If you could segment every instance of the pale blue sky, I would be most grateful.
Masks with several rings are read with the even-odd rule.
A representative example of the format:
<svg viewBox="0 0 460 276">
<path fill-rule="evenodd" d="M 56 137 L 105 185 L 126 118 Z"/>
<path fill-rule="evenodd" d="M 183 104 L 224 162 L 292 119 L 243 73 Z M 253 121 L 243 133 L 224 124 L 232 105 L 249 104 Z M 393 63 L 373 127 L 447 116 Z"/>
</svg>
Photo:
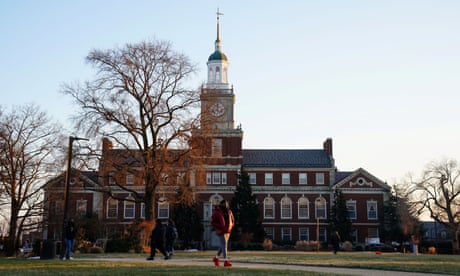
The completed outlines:
<svg viewBox="0 0 460 276">
<path fill-rule="evenodd" d="M 217 6 L 224 15 L 221 19 L 223 49 L 230 61 L 229 78 L 234 85 L 236 94 L 235 121 L 244 128 L 244 148 L 320 148 L 327 137 L 333 138 L 336 164 L 340 170 L 352 170 L 362 167 L 392 185 L 411 171 L 418 176 L 428 162 L 446 157 L 460 159 L 460 34 L 460 0 L 363 1 L 210 1 L 94 0 L 64 1 L 2 0 L 0 4 L 0 104 L 8 106 L 35 102 L 70 129 L 68 118 L 73 108 L 71 100 L 58 92 L 63 82 L 83 81 L 93 74 L 84 59 L 91 49 L 106 49 L 155 38 L 172 42 L 174 49 L 187 55 L 199 66 L 200 72 L 195 76 L 196 86 L 206 80 L 206 61 L 214 49 Z"/>
</svg>

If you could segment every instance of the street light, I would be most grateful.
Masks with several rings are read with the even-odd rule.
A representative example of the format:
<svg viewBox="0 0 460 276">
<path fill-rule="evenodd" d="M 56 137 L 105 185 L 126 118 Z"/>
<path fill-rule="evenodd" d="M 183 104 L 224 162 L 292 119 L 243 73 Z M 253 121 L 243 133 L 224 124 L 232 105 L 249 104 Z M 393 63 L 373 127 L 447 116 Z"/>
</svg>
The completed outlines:
<svg viewBox="0 0 460 276">
<path fill-rule="evenodd" d="M 318 208 L 321 203 L 321 198 L 317 198 L 315 202 L 316 204 L 316 211 L 315 209 L 316 217 L 316 228 L 317 246 L 317 252 L 319 252 L 320 243 L 319 234 L 319 222 L 320 216 L 318 214 Z"/>
<path fill-rule="evenodd" d="M 71 170 L 72 156 L 72 152 L 73 142 L 75 141 L 82 140 L 87 141 L 90 139 L 77 137 L 69 136 L 68 152 L 67 161 L 67 167 L 65 179 L 65 184 L 64 207 L 63 225 L 62 229 L 61 250 L 61 256 L 60 254 L 61 259 L 64 258 L 66 242 L 65 244 L 65 230 L 68 219 L 68 210 L 69 200 L 70 186 Z"/>
</svg>

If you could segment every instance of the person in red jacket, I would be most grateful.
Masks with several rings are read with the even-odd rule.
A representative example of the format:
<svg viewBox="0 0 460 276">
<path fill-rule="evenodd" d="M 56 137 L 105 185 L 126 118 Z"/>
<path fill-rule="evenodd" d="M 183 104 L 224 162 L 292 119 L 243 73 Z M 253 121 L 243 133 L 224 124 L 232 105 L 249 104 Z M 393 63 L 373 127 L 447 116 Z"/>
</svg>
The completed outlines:
<svg viewBox="0 0 460 276">
<path fill-rule="evenodd" d="M 219 205 L 213 212 L 211 219 L 211 223 L 214 228 L 219 239 L 220 246 L 215 257 L 213 259 L 215 265 L 219 267 L 220 263 L 219 257 L 222 252 L 224 261 L 224 266 L 232 266 L 232 264 L 227 257 L 228 253 L 227 251 L 229 238 L 235 222 L 233 214 L 229 207 L 228 200 L 222 200 Z"/>
</svg>

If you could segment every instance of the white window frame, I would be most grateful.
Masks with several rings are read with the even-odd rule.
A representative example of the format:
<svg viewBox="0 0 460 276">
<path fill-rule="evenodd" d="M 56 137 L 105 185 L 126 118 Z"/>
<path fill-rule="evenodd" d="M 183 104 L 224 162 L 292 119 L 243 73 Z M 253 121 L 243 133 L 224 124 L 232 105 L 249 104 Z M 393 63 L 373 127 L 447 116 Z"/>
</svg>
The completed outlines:
<svg viewBox="0 0 460 276">
<path fill-rule="evenodd" d="M 140 218 L 144 219 L 145 217 L 145 204 L 143 201 L 140 205 Z"/>
<path fill-rule="evenodd" d="M 299 230 L 299 240 L 303 240 L 306 241 L 310 240 L 309 228 L 307 227 L 300 227 Z"/>
<path fill-rule="evenodd" d="M 288 197 L 283 197 L 280 202 L 280 209 L 281 219 L 292 219 L 292 200 Z"/>
<path fill-rule="evenodd" d="M 275 217 L 275 200 L 271 197 L 266 197 L 264 200 L 264 218 L 267 219 L 274 219 Z M 271 215 L 270 215 L 266 213 L 271 213 Z M 272 202 L 269 202 L 270 201 Z"/>
<path fill-rule="evenodd" d="M 258 182 L 257 181 L 256 173 L 248 173 L 249 179 L 249 184 L 254 185 Z"/>
<path fill-rule="evenodd" d="M 223 172 L 221 174 L 221 184 L 226 185 L 227 183 L 227 173 Z"/>
<path fill-rule="evenodd" d="M 299 173 L 299 185 L 306 185 L 308 184 L 308 180 L 307 176 L 308 177 L 307 173 Z"/>
<path fill-rule="evenodd" d="M 367 216 L 368 220 L 377 220 L 378 218 L 378 206 L 377 201 L 373 200 L 369 200 L 368 202 L 367 200 Z M 372 207 L 374 210 L 375 216 L 372 216 L 371 211 L 372 213 Z"/>
<path fill-rule="evenodd" d="M 316 178 L 316 184 L 319 185 L 324 185 L 325 183 L 325 174 L 323 173 L 317 173 L 315 174 Z"/>
<path fill-rule="evenodd" d="M 304 197 L 300 197 L 298 201 L 298 218 L 301 219 L 308 219 L 309 217 L 309 202 L 308 198 Z"/>
<path fill-rule="evenodd" d="M 212 174 L 211 172 L 207 172 L 206 175 L 206 183 L 208 184 L 212 184 Z"/>
<path fill-rule="evenodd" d="M 221 184 L 221 176 L 220 172 L 213 172 L 212 175 L 212 184 L 217 184 L 217 185 Z"/>
<path fill-rule="evenodd" d="M 135 202 L 129 200 L 125 200 L 124 203 L 124 210 L 123 217 L 126 219 L 131 219 L 135 218 Z"/>
<path fill-rule="evenodd" d="M 272 239 L 270 240 L 274 240 L 275 235 L 275 231 L 274 227 L 265 227 L 264 230 L 267 238 Z"/>
<path fill-rule="evenodd" d="M 327 218 L 327 214 L 326 201 L 324 198 L 317 198 L 315 201 L 315 218 L 325 219 Z"/>
<path fill-rule="evenodd" d="M 112 198 L 108 198 L 106 203 L 107 205 L 107 209 L 106 218 L 117 218 L 118 216 L 118 200 Z M 113 211 L 114 215 L 112 216 L 110 215 Z M 113 204 L 114 203 L 116 204 Z"/>
<path fill-rule="evenodd" d="M 290 173 L 282 173 L 282 181 L 281 181 L 283 185 L 289 185 L 290 183 Z"/>
<path fill-rule="evenodd" d="M 76 201 L 76 208 L 77 214 L 82 215 L 86 215 L 87 211 L 87 200 L 86 200 L 81 199 Z"/>
<path fill-rule="evenodd" d="M 169 218 L 169 207 L 170 209 L 169 203 L 166 199 L 162 198 L 163 199 L 158 200 L 157 207 L 157 218 L 161 219 L 165 219 Z"/>
<path fill-rule="evenodd" d="M 347 200 L 346 203 L 346 205 L 348 213 L 349 219 L 357 219 L 357 213 L 356 204 L 356 200 Z"/>
<path fill-rule="evenodd" d="M 290 227 L 282 227 L 281 230 L 281 240 L 284 241 L 292 241 L 292 228 Z"/>
<path fill-rule="evenodd" d="M 265 173 L 265 184 L 268 185 L 272 185 L 273 183 L 273 173 Z"/>
<path fill-rule="evenodd" d="M 134 175 L 131 173 L 127 173 L 126 176 L 126 180 L 125 178 L 126 184 L 127 185 L 134 185 Z"/>
</svg>

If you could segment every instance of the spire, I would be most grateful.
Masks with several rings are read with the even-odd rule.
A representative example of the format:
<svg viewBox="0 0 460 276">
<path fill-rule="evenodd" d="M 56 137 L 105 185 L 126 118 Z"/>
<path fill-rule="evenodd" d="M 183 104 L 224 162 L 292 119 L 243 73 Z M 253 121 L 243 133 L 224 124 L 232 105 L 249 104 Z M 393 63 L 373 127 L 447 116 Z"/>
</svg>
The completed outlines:
<svg viewBox="0 0 460 276">
<path fill-rule="evenodd" d="M 215 50 L 217 51 L 221 51 L 222 45 L 221 46 L 220 33 L 220 15 L 223 15 L 223 13 L 220 13 L 218 8 L 216 13 L 217 17 L 217 35 L 215 43 Z"/>
</svg>

